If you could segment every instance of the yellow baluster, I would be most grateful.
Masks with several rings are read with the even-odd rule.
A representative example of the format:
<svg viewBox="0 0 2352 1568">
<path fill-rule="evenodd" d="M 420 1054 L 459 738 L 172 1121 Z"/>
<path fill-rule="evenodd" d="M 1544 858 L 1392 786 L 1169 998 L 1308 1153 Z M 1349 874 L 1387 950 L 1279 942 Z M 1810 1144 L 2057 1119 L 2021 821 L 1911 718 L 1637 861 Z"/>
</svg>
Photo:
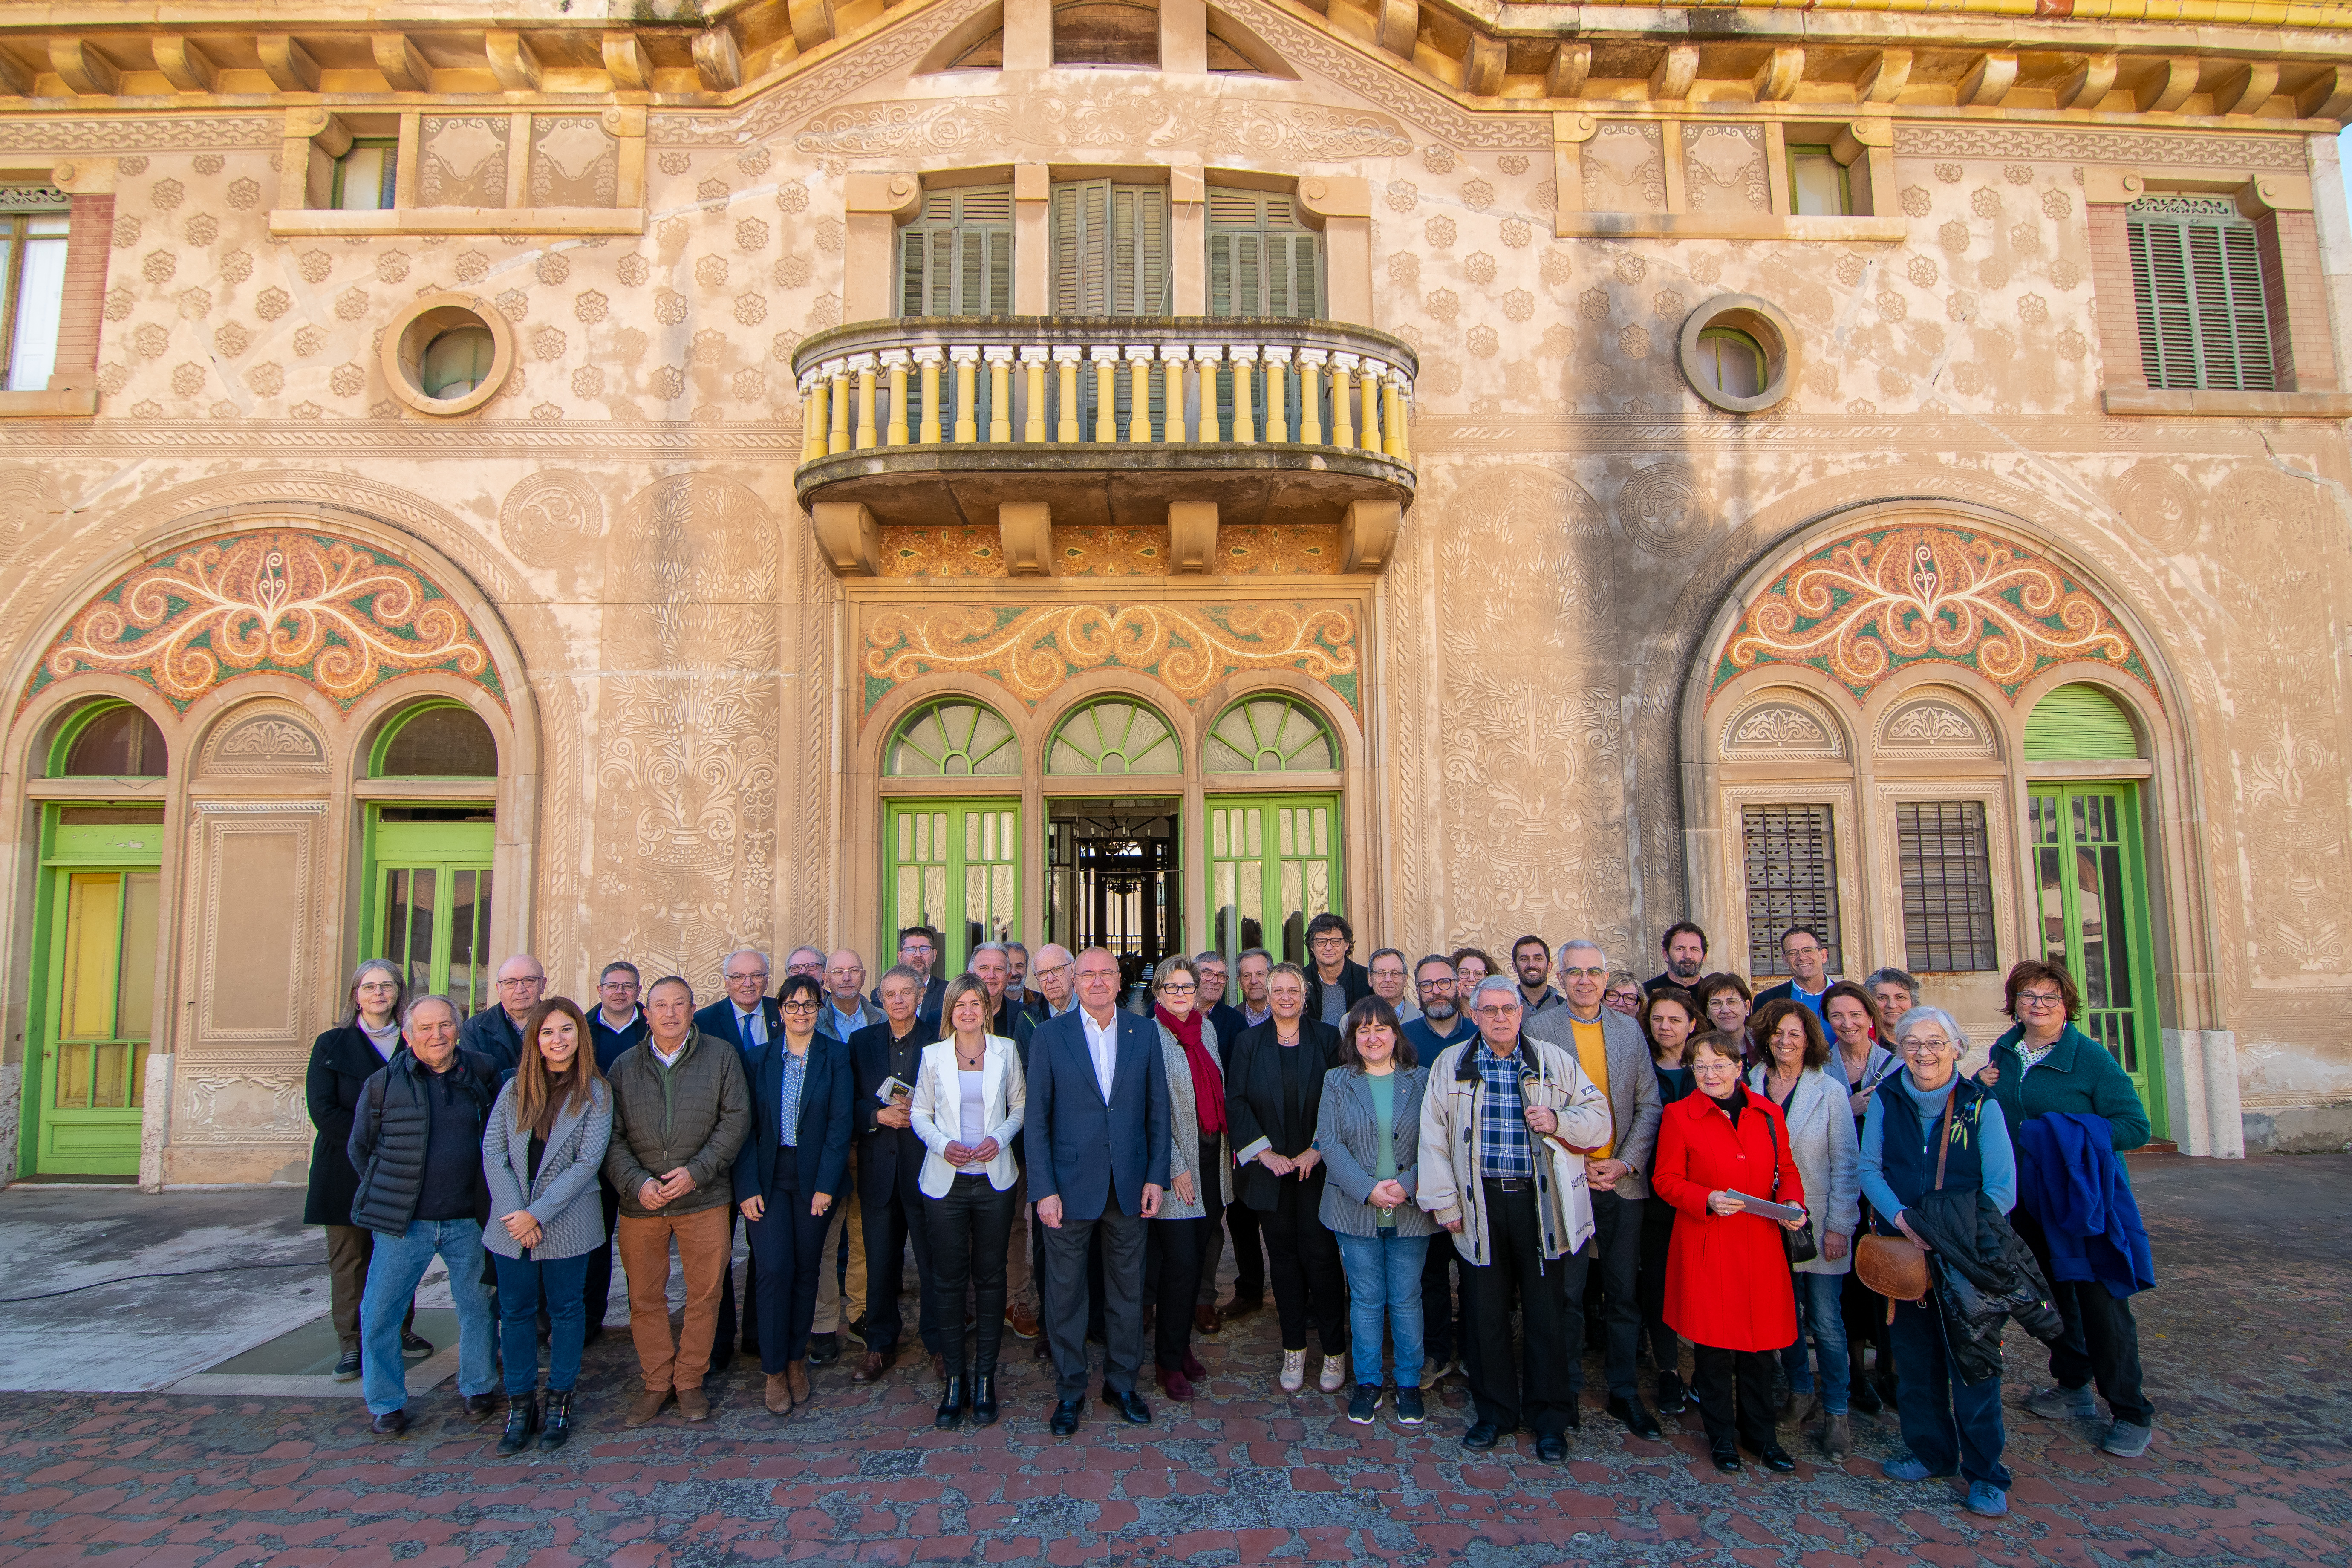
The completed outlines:
<svg viewBox="0 0 2352 1568">
<path fill-rule="evenodd" d="M 849 450 L 853 442 L 850 424 L 851 407 L 851 388 L 849 374 L 845 362 L 835 362 L 826 372 L 834 381 L 828 447 L 829 452 L 838 453 Z"/>
<path fill-rule="evenodd" d="M 802 376 L 803 431 L 803 462 L 806 462 L 826 452 L 827 383 L 814 371 Z"/>
<path fill-rule="evenodd" d="M 1117 443 L 1115 377 L 1118 351 L 1115 346 L 1098 345 L 1089 350 L 1096 369 L 1097 410 L 1093 438 L 1098 444 Z"/>
<path fill-rule="evenodd" d="M 1149 346 L 1129 346 L 1126 351 L 1129 364 L 1130 414 L 1128 439 L 1132 444 L 1150 444 L 1151 433 L 1149 414 L 1149 371 L 1152 352 Z"/>
<path fill-rule="evenodd" d="M 980 350 L 975 346 L 950 346 L 950 357 L 955 367 L 956 384 L 956 400 L 953 440 L 959 444 L 971 444 L 977 441 L 976 376 Z"/>
<path fill-rule="evenodd" d="M 1168 346 L 1161 349 L 1163 363 L 1163 412 L 1161 440 L 1169 444 L 1183 444 L 1187 436 L 1184 410 L 1185 393 L 1184 381 L 1188 352 L 1182 346 Z"/>
<path fill-rule="evenodd" d="M 983 351 L 989 368 L 991 405 L 991 417 L 988 427 L 990 444 L 1009 444 L 1012 440 L 1010 380 L 1011 364 L 1014 351 L 1011 346 L 991 345 Z"/>
<path fill-rule="evenodd" d="M 1056 368 L 1058 402 L 1055 440 L 1061 444 L 1075 444 L 1080 440 L 1078 385 L 1078 363 L 1083 351 L 1077 345 L 1055 345 L 1051 352 Z"/>
<path fill-rule="evenodd" d="M 1328 351 L 1301 349 L 1297 354 L 1299 375 L 1300 442 L 1308 445 L 1321 445 L 1323 437 L 1320 407 L 1323 373 L 1329 357 Z"/>
<path fill-rule="evenodd" d="M 1331 405 L 1329 440 L 1334 447 L 1345 448 L 1355 445 L 1350 421 L 1350 395 L 1353 390 L 1352 372 L 1359 360 L 1356 355 L 1334 353 L 1331 356 L 1329 371 L 1329 387 Z"/>
<path fill-rule="evenodd" d="M 1233 427 L 1230 439 L 1236 444 L 1254 444 L 1256 438 L 1253 410 L 1253 384 L 1258 352 L 1254 345 L 1232 345 L 1226 351 L 1232 363 L 1233 406 Z M 1204 390 L 1204 407 L 1211 401 Z"/>
<path fill-rule="evenodd" d="M 913 351 L 920 371 L 922 409 L 918 438 L 921 444 L 937 445 L 942 443 L 943 432 L 940 415 L 942 349 L 936 345 L 924 345 Z"/>
<path fill-rule="evenodd" d="M 856 447 L 859 449 L 871 448 L 878 444 L 877 397 L 877 367 L 874 354 L 853 355 L 850 362 L 856 377 L 857 394 L 857 418 Z"/>
<path fill-rule="evenodd" d="M 890 403 L 890 416 L 885 435 L 886 445 L 894 447 L 908 444 L 909 432 L 907 417 L 908 371 L 910 359 L 909 352 L 901 348 L 883 352 L 880 358 L 888 374 L 888 392 Z"/>
<path fill-rule="evenodd" d="M 1041 346 L 1024 346 L 1020 352 L 1020 360 L 1025 370 L 1027 407 L 1022 438 L 1025 443 L 1043 443 L 1045 439 L 1045 381 L 1046 350 Z"/>
</svg>

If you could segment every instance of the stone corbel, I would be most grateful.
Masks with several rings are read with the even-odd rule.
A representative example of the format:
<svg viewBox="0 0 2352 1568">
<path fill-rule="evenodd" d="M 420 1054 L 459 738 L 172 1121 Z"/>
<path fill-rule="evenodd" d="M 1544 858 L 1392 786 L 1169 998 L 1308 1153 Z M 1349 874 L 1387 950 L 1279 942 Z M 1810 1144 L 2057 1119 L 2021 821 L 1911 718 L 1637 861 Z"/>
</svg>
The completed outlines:
<svg viewBox="0 0 2352 1568">
<path fill-rule="evenodd" d="M 1793 99 L 1804 77 L 1806 52 L 1802 47 L 1787 46 L 1774 48 L 1765 64 L 1759 68 L 1751 83 L 1752 95 L 1759 101 L 1786 101 Z"/>
<path fill-rule="evenodd" d="M 829 566 L 837 576 L 877 576 L 880 544 L 878 525 L 869 508 L 860 503 L 819 501 L 811 508 L 813 531 Z"/>
<path fill-rule="evenodd" d="M 289 34 L 265 34 L 255 37 L 255 46 L 262 66 L 276 89 L 281 92 L 318 92 L 320 78 L 319 65 L 301 43 Z"/>
<path fill-rule="evenodd" d="M 389 88 L 395 92 L 424 92 L 432 90 L 432 67 L 405 35 L 399 33 L 381 33 L 371 36 L 372 55 L 378 70 L 384 76 Z"/>
<path fill-rule="evenodd" d="M 279 195 L 277 205 L 281 209 L 327 208 L 331 202 L 334 163 L 350 151 L 353 135 L 340 118 L 323 107 L 305 106 L 287 110 L 282 131 Z"/>
<path fill-rule="evenodd" d="M 1582 213 L 1583 183 L 1580 165 L 1583 148 L 1597 133 L 1598 121 L 1593 115 L 1562 111 L 1552 114 L 1556 200 L 1555 206 L 1555 236 L 1567 237 L 1573 230 L 1572 217 Z"/>
<path fill-rule="evenodd" d="M 1654 100 L 1675 101 L 1686 99 L 1696 77 L 1699 61 L 1699 50 L 1697 45 L 1684 44 L 1669 46 L 1648 80 L 1648 97 Z"/>
<path fill-rule="evenodd" d="M 216 65 L 193 39 L 166 34 L 152 39 L 150 47 L 157 67 L 177 92 L 205 93 L 215 91 L 218 72 Z"/>
<path fill-rule="evenodd" d="M 541 61 L 522 33 L 510 29 L 489 29 L 485 34 L 485 47 L 490 71 L 503 91 L 513 92 L 539 90 L 544 75 Z"/>
<path fill-rule="evenodd" d="M 1563 43 L 1557 47 L 1546 74 L 1546 97 L 1557 99 L 1575 99 L 1580 97 L 1591 72 L 1592 49 L 1589 43 Z"/>
<path fill-rule="evenodd" d="M 1856 102 L 1893 103 L 1907 84 L 1913 68 L 1914 51 L 1905 48 L 1881 49 L 1865 68 L 1855 87 Z"/>
<path fill-rule="evenodd" d="M 2151 73 L 2135 89 L 2135 105 L 2141 113 L 2160 113 L 2176 111 L 2195 90 L 2202 64 L 2197 56 L 2180 56 L 2157 61 Z"/>
<path fill-rule="evenodd" d="M 1987 52 L 1974 62 L 1956 88 L 1955 103 L 1961 106 L 1997 106 L 2005 99 L 2016 81 L 2021 67 L 2020 56 L 2013 49 Z"/>
<path fill-rule="evenodd" d="M 709 90 L 730 90 L 740 86 L 743 79 L 741 55 L 734 37 L 725 26 L 707 28 L 695 36 L 691 54 L 702 85 Z"/>
<path fill-rule="evenodd" d="M 2095 110 L 2113 89 L 2120 68 L 2120 55 L 2111 53 L 2090 57 L 2061 84 L 2056 94 L 2055 104 L 2058 109 Z"/>
<path fill-rule="evenodd" d="M 1173 501 L 1168 506 L 1168 523 L 1171 538 L 1171 572 L 1175 574 L 1199 574 L 1214 573 L 1219 506 L 1213 501 Z"/>
<path fill-rule="evenodd" d="M 843 314 L 845 322 L 881 319 L 898 314 L 893 292 L 898 272 L 893 264 L 896 229 L 918 216 L 922 195 L 920 177 L 911 173 L 879 171 L 851 173 L 845 181 L 846 230 Z"/>
<path fill-rule="evenodd" d="M 1372 322 L 1370 227 L 1371 206 L 1370 181 L 1362 176 L 1312 175 L 1300 182 L 1300 205 L 1310 220 L 1326 231 L 1327 313 L 1331 320 L 1364 324 Z"/>
<path fill-rule="evenodd" d="M 1051 574 L 1052 527 L 1050 504 L 1045 502 L 1004 502 L 998 509 L 1000 542 L 1010 576 L 1047 576 Z"/>
<path fill-rule="evenodd" d="M 2337 65 L 2326 68 L 2296 95 L 2297 114 L 2303 118 L 2340 121 L 2352 114 L 2352 66 Z"/>
<path fill-rule="evenodd" d="M 2213 113 L 2222 115 L 2252 116 L 2259 112 L 2276 89 L 2281 68 L 2276 61 L 2255 60 L 2243 63 L 2217 87 L 2212 96 Z"/>
<path fill-rule="evenodd" d="M 600 48 L 602 62 L 614 89 L 624 91 L 641 91 L 650 89 L 655 64 L 633 31 L 611 30 L 601 35 Z"/>
<path fill-rule="evenodd" d="M 1341 525 L 1342 571 L 1353 574 L 1377 574 L 1382 570 L 1401 530 L 1402 504 L 1395 501 L 1358 500 L 1349 503 Z"/>
<path fill-rule="evenodd" d="M 115 192 L 119 172 L 118 161 L 112 158 L 77 157 L 56 165 L 51 174 L 51 184 L 69 195 L 107 195 Z"/>
<path fill-rule="evenodd" d="M 112 97 L 120 91 L 120 73 L 109 59 L 80 37 L 58 37 L 48 39 L 49 66 L 76 95 L 89 97 Z"/>
</svg>

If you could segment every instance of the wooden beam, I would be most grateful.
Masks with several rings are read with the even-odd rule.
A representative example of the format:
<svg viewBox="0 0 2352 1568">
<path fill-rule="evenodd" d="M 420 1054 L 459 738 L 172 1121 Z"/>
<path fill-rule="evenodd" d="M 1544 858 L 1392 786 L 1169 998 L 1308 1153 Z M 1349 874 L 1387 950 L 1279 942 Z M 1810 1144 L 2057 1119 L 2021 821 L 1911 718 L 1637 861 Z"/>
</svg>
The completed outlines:
<svg viewBox="0 0 2352 1568">
<path fill-rule="evenodd" d="M 218 68 L 192 39 L 166 34 L 152 39 L 151 50 L 157 68 L 177 92 L 207 93 L 215 90 Z"/>
<path fill-rule="evenodd" d="M 1495 96 L 1500 91 L 1507 60 L 1507 43 L 1502 38 L 1474 31 L 1464 62 L 1465 90 L 1475 96 Z"/>
<path fill-rule="evenodd" d="M 1557 47 L 1546 76 L 1546 95 L 1550 98 L 1571 99 L 1580 97 L 1591 72 L 1592 48 L 1589 43 L 1562 43 Z"/>
<path fill-rule="evenodd" d="M 2223 79 L 2213 94 L 2213 112 L 2222 115 L 2252 116 L 2257 113 L 2276 89 L 2281 67 L 2275 61 L 2257 60 L 2246 63 Z"/>
<path fill-rule="evenodd" d="M 2196 57 L 2179 56 L 2158 61 L 2155 69 L 2135 90 L 2136 107 L 2142 112 L 2169 112 L 2177 110 L 2193 92 L 2198 81 L 2200 62 Z"/>
<path fill-rule="evenodd" d="M 278 90 L 284 92 L 316 92 L 320 87 L 320 69 L 315 60 L 299 40 L 288 34 L 263 34 L 256 37 L 256 47 L 264 69 Z"/>
<path fill-rule="evenodd" d="M 120 74 L 114 65 L 82 38 L 53 36 L 47 42 L 51 67 L 73 92 L 79 96 L 115 96 L 120 89 Z"/>
<path fill-rule="evenodd" d="M 1792 99 L 1804 76 L 1806 54 L 1802 46 L 1777 47 L 1752 79 L 1752 93 L 1757 101 L 1787 101 Z"/>
<path fill-rule="evenodd" d="M 1893 103 L 1905 89 L 1913 67 L 1914 52 L 1908 48 L 1882 49 L 1864 69 L 1856 85 L 1857 102 Z"/>
<path fill-rule="evenodd" d="M 1411 60 L 1413 57 L 1418 30 L 1420 8 L 1418 0 L 1380 0 L 1375 40 L 1381 47 L 1401 58 Z"/>
<path fill-rule="evenodd" d="M 431 67 L 405 35 L 397 33 L 380 33 L 373 36 L 371 43 L 374 61 L 392 90 L 408 92 L 430 91 L 432 83 Z"/>
<path fill-rule="evenodd" d="M 697 34 L 692 46 L 693 59 L 706 89 L 729 90 L 740 86 L 743 80 L 740 53 L 730 32 L 724 26 L 709 28 Z"/>
<path fill-rule="evenodd" d="M 12 96 L 31 97 L 35 79 L 34 73 L 4 49 L 0 49 L 0 92 Z"/>
<path fill-rule="evenodd" d="M 1961 106 L 1995 106 L 2001 102 L 2014 84 L 2020 69 L 2020 57 L 2013 51 L 1990 51 L 1975 61 L 1957 87 L 1955 103 Z"/>
<path fill-rule="evenodd" d="M 2341 121 L 2352 113 L 2352 66 L 2338 65 L 2326 68 L 2296 95 L 2297 114 L 2303 118 Z"/>
<path fill-rule="evenodd" d="M 485 47 L 491 72 L 504 91 L 536 91 L 540 87 L 543 75 L 541 64 L 526 37 L 519 30 L 493 29 L 485 32 Z"/>
<path fill-rule="evenodd" d="M 645 90 L 650 88 L 654 65 L 633 31 L 607 31 L 602 35 L 601 47 L 604 65 L 616 89 Z"/>
<path fill-rule="evenodd" d="M 2089 58 L 2062 83 L 2056 93 L 2056 108 L 2063 109 L 2095 110 L 2113 89 L 2120 68 L 2120 55 L 2111 53 Z"/>
<path fill-rule="evenodd" d="M 1696 78 L 1699 52 L 1696 45 L 1675 45 L 1668 47 L 1648 80 L 1648 95 L 1652 100 L 1685 100 Z"/>
<path fill-rule="evenodd" d="M 804 53 L 833 38 L 836 34 L 836 23 L 831 0 L 788 0 L 787 9 L 792 31 L 797 49 Z"/>
</svg>

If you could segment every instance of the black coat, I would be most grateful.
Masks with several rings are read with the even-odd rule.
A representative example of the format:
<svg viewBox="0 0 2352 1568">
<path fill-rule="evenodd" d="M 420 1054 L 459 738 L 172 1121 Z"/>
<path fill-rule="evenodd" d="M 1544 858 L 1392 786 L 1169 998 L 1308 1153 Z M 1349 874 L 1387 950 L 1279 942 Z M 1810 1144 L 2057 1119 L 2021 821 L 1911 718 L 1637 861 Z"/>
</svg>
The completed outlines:
<svg viewBox="0 0 2352 1568">
<path fill-rule="evenodd" d="M 404 1047 L 365 1085 L 355 1110 L 347 1152 L 359 1179 L 351 1205 L 351 1224 L 385 1235 L 404 1235 L 413 1219 L 424 1187 L 431 1120 L 425 1069 Z M 487 1059 L 459 1046 L 453 1068 L 475 1110 L 475 1133 L 470 1155 L 477 1221 L 487 1224 L 489 1213 L 488 1191 L 479 1148 L 481 1130 L 495 1101 L 500 1068 Z"/>
<path fill-rule="evenodd" d="M 303 1224 L 349 1226 L 352 1196 L 359 1179 L 347 1152 L 355 1110 L 366 1082 L 384 1068 L 385 1061 L 355 1021 L 320 1033 L 314 1042 L 306 1075 L 305 1090 L 309 1114 L 317 1131 L 309 1168 Z"/>
<path fill-rule="evenodd" d="M 1351 1008 L 1358 1002 L 1373 994 L 1366 966 L 1350 960 L 1344 963 L 1339 983 L 1347 1007 Z M 1323 984 L 1318 968 L 1310 962 L 1307 966 L 1307 994 L 1303 1017 L 1319 1023 L 1322 1018 Z"/>
<path fill-rule="evenodd" d="M 1339 1044 L 1339 1032 L 1311 1017 L 1301 1016 L 1299 1045 L 1286 1048 L 1278 1044 L 1274 1019 L 1243 1031 L 1235 1044 L 1226 1083 L 1228 1140 L 1236 1155 L 1264 1137 L 1276 1152 L 1294 1158 L 1315 1141 L 1324 1077 L 1334 1065 Z M 1234 1194 L 1255 1211 L 1270 1212 L 1276 1206 L 1281 1181 L 1253 1157 L 1237 1170 Z M 1310 1181 L 1321 1180 L 1319 1162 Z"/>
<path fill-rule="evenodd" d="M 2064 1335 L 2064 1324 L 2032 1252 L 1991 1199 L 1977 1189 L 1932 1191 L 1906 1211 L 1909 1221 L 1932 1249 L 1928 1255 L 1936 1298 L 1943 1315 L 1950 1352 L 1963 1383 L 1976 1385 L 2000 1373 L 2002 1322 L 2012 1317 L 2035 1338 L 2053 1344 Z"/>
<path fill-rule="evenodd" d="M 495 1002 L 467 1018 L 459 1027 L 458 1047 L 483 1058 L 500 1069 L 518 1068 L 522 1047 L 520 1028 L 499 1003 Z"/>
<path fill-rule="evenodd" d="M 849 1046 L 823 1032 L 814 1035 L 806 1055 L 798 1121 L 794 1132 L 796 1188 L 803 1204 L 820 1192 L 841 1197 L 854 1125 L 852 1101 L 854 1080 Z M 781 1032 L 746 1060 L 746 1077 L 751 1102 L 751 1129 L 735 1160 L 732 1177 L 734 1198 L 738 1204 L 753 1195 L 767 1198 L 782 1140 L 781 1118 L 785 1044 Z"/>
<path fill-rule="evenodd" d="M 848 1043 L 852 1058 L 854 1144 L 856 1151 L 862 1203 L 879 1205 L 898 1190 L 919 1202 L 918 1180 L 927 1148 L 911 1128 L 898 1129 L 878 1124 L 875 1117 L 884 1107 L 877 1096 L 883 1080 L 892 1075 L 893 1026 L 887 1019 L 859 1030 Z M 901 1049 L 908 1058 L 896 1075 L 911 1088 L 919 1067 L 921 1049 L 940 1037 L 936 1028 L 919 1015 Z"/>
</svg>

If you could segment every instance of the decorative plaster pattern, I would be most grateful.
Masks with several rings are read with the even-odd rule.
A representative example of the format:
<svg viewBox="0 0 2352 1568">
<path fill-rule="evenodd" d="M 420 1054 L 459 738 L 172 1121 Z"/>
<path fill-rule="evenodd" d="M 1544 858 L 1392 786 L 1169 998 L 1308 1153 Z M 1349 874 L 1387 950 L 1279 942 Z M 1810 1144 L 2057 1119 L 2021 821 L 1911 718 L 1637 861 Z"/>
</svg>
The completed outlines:
<svg viewBox="0 0 2352 1568">
<path fill-rule="evenodd" d="M 1118 83 L 1091 84 L 1078 91 L 1029 96 L 882 102 L 839 107 L 812 120 L 794 142 L 803 153 L 854 157 L 953 155 L 979 149 L 1097 147 L 1143 151 L 1179 147 L 1207 153 L 1315 163 L 1404 155 L 1412 142 L 1396 120 L 1374 111 L 1302 104 L 1268 105 L 1219 96 L 1187 96 L 1178 78 L 1168 78 L 1150 95 L 1138 95 Z"/>
<path fill-rule="evenodd" d="M 1979 719 L 1958 702 L 1927 694 L 1906 700 L 1890 710 L 1881 722 L 1874 751 L 1877 757 L 1888 760 L 1990 760 L 1997 754 L 1994 736 Z"/>
<path fill-rule="evenodd" d="M 935 44 L 990 0 L 950 0 L 943 4 L 911 11 L 810 71 L 761 96 L 738 115 L 678 112 L 652 114 L 646 122 L 649 147 L 742 147 L 784 133 L 820 110 L 880 78 L 909 68 Z"/>
<path fill-rule="evenodd" d="M 1717 665 L 1711 693 L 1750 668 L 1779 662 L 1816 668 L 1845 687 L 1857 701 L 1895 670 L 1927 659 L 1973 668 L 2014 701 L 2022 684 L 2053 663 L 2086 660 L 2108 664 L 2157 695 L 2154 682 L 2139 651 L 2112 612 L 2057 563 L 2024 545 L 1991 533 L 1937 527 L 1897 527 L 1845 536 L 1817 550 L 1780 575 L 1748 605 Z"/>
<path fill-rule="evenodd" d="M 124 574 L 80 612 L 58 638 L 26 688 L 17 710 L 50 684 L 92 669 L 131 675 L 181 710 L 226 679 L 264 669 L 289 674 L 312 685 L 345 709 L 385 681 L 416 671 L 444 670 L 471 680 L 505 704 L 506 697 L 488 653 L 467 616 L 445 593 L 398 560 L 355 541 L 284 530 L 214 540 Z"/>
<path fill-rule="evenodd" d="M 0 151 L 49 153 L 118 153 L 142 152 L 244 149 L 276 150 L 283 134 L 283 116 L 191 115 L 166 119 L 74 119 L 30 118 L 0 124 Z"/>
<path fill-rule="evenodd" d="M 1548 148 L 1551 141 L 1548 117 L 1521 113 L 1496 115 L 1473 114 L 1360 47 L 1304 24 L 1287 13 L 1258 0 L 1230 0 L 1222 6 L 1268 43 L 1292 66 L 1305 68 L 1460 147 L 1481 150 Z"/>
<path fill-rule="evenodd" d="M 578 563 L 587 548 L 602 535 L 604 526 L 604 507 L 592 483 L 581 474 L 568 469 L 539 469 L 517 484 L 508 494 L 499 510 L 501 534 L 519 559 L 541 568 Z"/>
<path fill-rule="evenodd" d="M 324 779 L 329 769 L 324 746 L 300 711 L 290 704 L 266 702 L 237 711 L 207 740 L 197 771 L 203 777 L 298 777 Z"/>
<path fill-rule="evenodd" d="M 2300 135 L 2238 135 L 2071 129 L 2044 130 L 1995 125 L 1965 125 L 1897 121 L 1894 151 L 1898 158 L 1967 158 L 2081 163 L 2189 164 L 2304 172 L 2308 163 Z"/>
<path fill-rule="evenodd" d="M 1334 689 L 1351 710 L 1360 710 L 1359 625 L 1353 605 L 1291 603 L 1198 606 L 1150 604 L 877 611 L 866 619 L 861 661 L 865 711 L 869 713 L 894 687 L 933 670 L 980 674 L 999 682 L 1032 709 L 1076 672 L 1113 666 L 1152 674 L 1190 704 L 1236 670 L 1292 668 Z"/>
</svg>

